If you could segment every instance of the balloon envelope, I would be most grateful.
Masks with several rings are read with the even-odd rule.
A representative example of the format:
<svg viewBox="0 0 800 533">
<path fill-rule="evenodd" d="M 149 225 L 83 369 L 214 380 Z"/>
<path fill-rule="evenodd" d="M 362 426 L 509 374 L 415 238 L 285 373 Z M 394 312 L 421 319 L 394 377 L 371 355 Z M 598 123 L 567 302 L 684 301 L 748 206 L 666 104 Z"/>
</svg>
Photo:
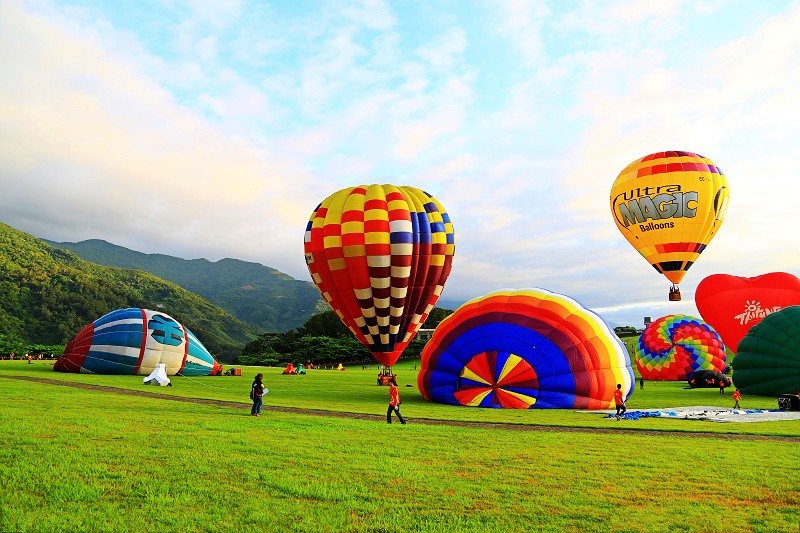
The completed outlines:
<svg viewBox="0 0 800 533">
<path fill-rule="evenodd" d="M 669 151 L 651 154 L 633 162 L 621 172 L 612 186 L 610 198 L 612 215 L 619 230 L 644 259 L 674 284 L 678 284 L 714 236 L 725 215 L 729 194 L 727 181 L 721 170 L 708 158 L 686 151 Z"/>
<path fill-rule="evenodd" d="M 791 306 L 768 315 L 759 323 L 752 327 L 739 344 L 739 351 L 732 363 L 734 384 L 746 394 L 773 396 L 797 392 L 800 388 L 800 306 Z"/>
<path fill-rule="evenodd" d="M 178 374 L 188 376 L 210 375 L 219 373 L 221 367 L 196 337 L 187 328 L 165 313 L 146 309 L 129 308 L 112 311 L 84 327 L 67 345 L 63 354 L 54 365 L 55 371 L 106 374 L 130 374 L 149 375 L 159 363 L 165 363 L 167 375 Z"/>
<path fill-rule="evenodd" d="M 727 387 L 732 386 L 732 380 L 725 375 L 724 373 L 713 370 L 698 370 L 689 376 L 688 383 L 691 388 L 718 388 L 721 382 Z"/>
<path fill-rule="evenodd" d="M 725 347 L 720 337 L 712 327 L 701 320 L 694 317 L 679 314 L 660 317 L 645 328 L 639 338 L 635 352 L 636 363 L 640 374 L 644 379 L 669 381 L 686 380 L 699 370 L 710 370 L 716 372 L 723 372 L 726 366 L 726 354 Z"/>
<path fill-rule="evenodd" d="M 423 323 L 439 298 L 450 271 L 454 249 L 454 232 L 449 216 L 439 201 L 424 191 L 409 186 L 377 185 L 364 185 L 340 190 L 325 199 L 312 213 L 305 234 L 305 257 L 312 278 L 323 297 L 357 339 L 369 349 L 377 360 L 388 366 L 394 364 Z"/>
<path fill-rule="evenodd" d="M 417 386 L 425 398 L 437 402 L 463 406 L 521 408 L 577 408 L 602 409 L 614 407 L 613 393 L 619 383 L 626 398 L 632 393 L 634 384 L 630 360 L 623 344 L 602 319 L 570 298 L 541 289 L 525 289 L 513 291 L 500 291 L 469 301 L 440 323 L 423 351 Z"/>
<path fill-rule="evenodd" d="M 767 315 L 792 305 L 800 305 L 800 279 L 793 274 L 782 272 L 775 272 L 753 277 L 740 277 L 724 274 L 715 274 L 702 279 L 695 292 L 696 305 L 703 319 L 713 326 L 730 350 L 737 354 L 739 343 L 752 326 L 759 323 Z"/>
</svg>

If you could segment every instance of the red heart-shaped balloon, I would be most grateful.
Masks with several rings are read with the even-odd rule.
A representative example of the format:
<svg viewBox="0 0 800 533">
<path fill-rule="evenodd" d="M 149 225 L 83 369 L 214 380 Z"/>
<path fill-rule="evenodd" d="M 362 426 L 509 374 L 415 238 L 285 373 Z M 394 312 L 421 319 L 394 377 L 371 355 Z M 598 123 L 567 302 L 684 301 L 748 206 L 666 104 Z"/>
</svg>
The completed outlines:
<svg viewBox="0 0 800 533">
<path fill-rule="evenodd" d="M 715 274 L 707 277 L 700 282 L 695 293 L 696 306 L 703 319 L 714 327 L 727 347 L 736 353 L 739 343 L 753 325 L 759 323 L 766 315 L 792 305 L 800 305 L 800 279 L 793 274 L 782 272 L 775 272 L 749 278 L 723 274 Z"/>
</svg>

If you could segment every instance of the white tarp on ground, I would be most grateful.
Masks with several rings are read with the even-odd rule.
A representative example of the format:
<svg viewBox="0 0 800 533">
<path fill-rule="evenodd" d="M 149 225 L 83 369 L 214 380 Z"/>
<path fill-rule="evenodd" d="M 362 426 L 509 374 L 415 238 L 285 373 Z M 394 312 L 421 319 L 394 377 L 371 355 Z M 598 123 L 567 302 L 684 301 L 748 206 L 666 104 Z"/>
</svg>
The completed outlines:
<svg viewBox="0 0 800 533">
<path fill-rule="evenodd" d="M 754 409 L 727 409 L 709 406 L 689 406 L 673 408 L 628 410 L 622 418 L 633 420 L 637 420 L 641 418 L 664 418 L 711 421 L 716 422 L 755 422 L 800 420 L 800 411 L 789 411 Z M 612 416 L 616 411 L 602 411 Z M 613 415 L 609 420 L 614 420 Z"/>
<path fill-rule="evenodd" d="M 143 379 L 143 384 L 150 384 L 163 386 L 167 386 L 171 384 L 171 381 L 166 372 L 166 365 L 163 363 L 158 363 L 156 367 L 148 376 Z"/>
</svg>

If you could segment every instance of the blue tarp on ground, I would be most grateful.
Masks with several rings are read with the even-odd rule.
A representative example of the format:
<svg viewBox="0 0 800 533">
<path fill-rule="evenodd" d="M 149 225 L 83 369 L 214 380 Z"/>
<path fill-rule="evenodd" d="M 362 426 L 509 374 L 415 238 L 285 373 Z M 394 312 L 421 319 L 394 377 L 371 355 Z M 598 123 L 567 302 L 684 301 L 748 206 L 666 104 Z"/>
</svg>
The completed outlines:
<svg viewBox="0 0 800 533">
<path fill-rule="evenodd" d="M 642 418 L 664 418 L 713 421 L 720 422 L 748 422 L 800 419 L 800 413 L 777 410 L 751 409 L 726 409 L 710 407 L 687 407 L 680 409 L 643 410 L 628 411 L 620 417 L 625 420 L 638 420 Z M 614 412 L 606 414 L 605 419 L 615 419 Z"/>
</svg>

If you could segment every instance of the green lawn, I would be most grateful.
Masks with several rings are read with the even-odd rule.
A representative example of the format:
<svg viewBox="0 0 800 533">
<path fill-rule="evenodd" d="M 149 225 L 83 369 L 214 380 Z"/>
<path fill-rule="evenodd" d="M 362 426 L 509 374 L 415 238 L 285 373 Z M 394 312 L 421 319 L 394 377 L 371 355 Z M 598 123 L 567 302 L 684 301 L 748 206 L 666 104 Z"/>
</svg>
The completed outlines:
<svg viewBox="0 0 800 533">
<path fill-rule="evenodd" d="M 149 399 L 4 379 L 0 378 L 0 531 L 243 531 L 558 531 L 798 531 L 798 468 L 800 453 L 797 443 L 675 436 L 508 431 L 441 426 L 385 424 L 367 421 L 265 412 L 261 418 L 250 417 L 245 410 Z M 270 375 L 273 399 L 294 386 Z M 317 390 L 317 396 L 326 396 L 342 377 Z M 375 397 L 374 411 L 380 411 L 385 402 L 382 394 Z M 246 385 L 250 378 L 216 378 Z"/>
<path fill-rule="evenodd" d="M 378 367 L 363 371 L 360 365 L 341 372 L 330 370 L 313 370 L 302 376 L 283 376 L 279 368 L 245 367 L 243 377 L 173 377 L 173 387 L 143 387 L 141 376 L 109 376 L 85 374 L 65 374 L 52 371 L 52 361 L 36 361 L 32 366 L 23 361 L 0 361 L 0 378 L 5 374 L 24 375 L 141 390 L 148 390 L 179 396 L 208 398 L 249 403 L 248 394 L 253 375 L 263 371 L 270 392 L 265 399 L 265 406 L 273 405 L 378 414 L 385 413 L 388 389 L 374 385 Z M 432 403 L 423 399 L 416 386 L 415 362 L 402 362 L 395 367 L 400 385 L 404 413 L 407 417 L 565 426 L 598 427 L 605 428 L 620 424 L 627 428 L 655 430 L 694 431 L 800 436 L 800 421 L 735 424 L 684 420 L 650 419 L 618 422 L 604 418 L 602 414 L 557 410 L 511 410 L 466 408 Z M 729 392 L 722 397 L 716 389 L 686 389 L 683 382 L 646 382 L 644 390 L 636 389 L 628 404 L 629 410 L 652 408 L 670 408 L 697 405 L 733 407 Z M 776 398 L 745 396 L 741 403 L 743 408 L 777 409 Z"/>
</svg>

